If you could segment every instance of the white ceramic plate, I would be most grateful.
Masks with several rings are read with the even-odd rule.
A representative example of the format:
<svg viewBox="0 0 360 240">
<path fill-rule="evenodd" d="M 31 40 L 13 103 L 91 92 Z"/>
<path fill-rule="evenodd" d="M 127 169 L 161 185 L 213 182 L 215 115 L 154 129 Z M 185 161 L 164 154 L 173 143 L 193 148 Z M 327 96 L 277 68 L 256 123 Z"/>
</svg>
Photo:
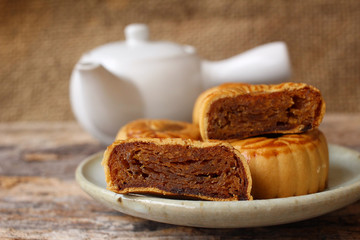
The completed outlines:
<svg viewBox="0 0 360 240">
<path fill-rule="evenodd" d="M 94 198 L 105 205 L 123 213 L 134 216 L 165 223 L 187 226 L 214 228 L 229 228 L 248 227 L 267 226 L 288 223 L 308 219 L 336 210 L 360 199 L 360 153 L 347 148 L 335 145 L 329 145 L 330 159 L 329 185 L 327 190 L 317 193 L 302 196 L 265 200 L 220 202 L 204 201 L 177 200 L 139 195 L 127 195 L 117 194 L 107 190 L 103 169 L 101 165 L 102 153 L 95 154 L 84 160 L 78 167 L 76 171 L 76 179 L 82 189 Z"/>
</svg>

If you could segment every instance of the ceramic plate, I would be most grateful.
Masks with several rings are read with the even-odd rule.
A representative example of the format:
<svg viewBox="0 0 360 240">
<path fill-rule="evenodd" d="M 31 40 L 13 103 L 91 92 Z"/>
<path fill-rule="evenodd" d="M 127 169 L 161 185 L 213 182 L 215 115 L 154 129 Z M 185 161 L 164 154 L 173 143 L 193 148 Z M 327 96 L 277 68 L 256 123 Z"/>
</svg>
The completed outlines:
<svg viewBox="0 0 360 240">
<path fill-rule="evenodd" d="M 84 160 L 78 167 L 76 171 L 76 179 L 82 189 L 94 198 L 105 205 L 123 213 L 134 216 L 165 223 L 187 226 L 214 228 L 229 228 L 248 227 L 267 226 L 294 222 L 311 218 L 336 210 L 360 199 L 360 153 L 337 145 L 329 145 L 330 159 L 329 185 L 327 190 L 318 193 L 301 196 L 266 200 L 240 201 L 221 202 L 180 200 L 169 199 L 139 195 L 127 195 L 117 194 L 110 191 L 106 190 L 105 176 L 101 165 L 102 153 L 95 154 Z"/>
</svg>

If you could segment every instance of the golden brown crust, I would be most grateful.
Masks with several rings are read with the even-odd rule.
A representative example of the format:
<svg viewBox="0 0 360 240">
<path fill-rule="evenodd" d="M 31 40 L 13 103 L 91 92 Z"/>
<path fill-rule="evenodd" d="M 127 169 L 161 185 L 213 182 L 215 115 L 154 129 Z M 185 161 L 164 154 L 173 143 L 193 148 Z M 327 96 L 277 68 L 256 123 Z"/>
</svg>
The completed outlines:
<svg viewBox="0 0 360 240">
<path fill-rule="evenodd" d="M 198 125 L 203 140 L 212 139 L 239 139 L 263 134 L 274 133 L 298 133 L 315 128 L 320 125 L 325 113 L 325 103 L 319 90 L 312 86 L 301 83 L 284 83 L 276 85 L 254 85 L 238 83 L 228 83 L 210 89 L 204 92 L 198 97 L 193 110 L 193 124 Z M 232 118 L 226 115 L 232 114 Z M 227 131 L 228 134 L 220 131 Z"/>
<path fill-rule="evenodd" d="M 157 119 L 140 119 L 131 122 L 122 127 L 116 136 L 116 140 L 123 140 L 131 138 L 180 138 L 187 139 L 200 140 L 200 133 L 198 128 L 196 125 L 189 123 L 180 121 Z"/>
<path fill-rule="evenodd" d="M 302 134 L 295 134 L 283 135 L 275 138 L 267 137 L 257 137 L 240 140 L 234 140 L 230 142 L 247 160 L 249 164 L 253 182 L 252 194 L 255 199 L 266 199 L 271 198 L 295 196 L 318 192 L 326 189 L 329 167 L 329 160 L 327 143 L 324 135 L 316 129 Z"/>
<path fill-rule="evenodd" d="M 219 201 L 240 200 L 252 200 L 251 193 L 250 195 L 252 183 L 251 176 L 248 164 L 242 155 L 228 143 L 224 142 L 204 142 L 174 138 L 166 138 L 162 139 L 152 138 L 136 138 L 125 140 L 118 140 L 108 147 L 104 154 L 102 164 L 104 168 L 107 185 L 108 190 L 119 193 L 148 193 L 157 195 L 174 196 L 180 198 L 199 199 Z"/>
</svg>

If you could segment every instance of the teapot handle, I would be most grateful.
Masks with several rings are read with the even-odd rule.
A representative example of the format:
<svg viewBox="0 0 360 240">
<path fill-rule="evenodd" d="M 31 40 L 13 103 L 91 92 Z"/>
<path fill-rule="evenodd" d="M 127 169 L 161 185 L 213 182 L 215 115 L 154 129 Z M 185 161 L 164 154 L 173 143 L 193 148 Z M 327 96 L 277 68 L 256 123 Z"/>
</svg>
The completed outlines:
<svg viewBox="0 0 360 240">
<path fill-rule="evenodd" d="M 274 42 L 262 45 L 230 58 L 225 60 L 217 61 L 202 61 L 202 70 L 205 89 L 227 82 L 241 82 L 253 84 L 259 84 L 263 83 L 270 84 L 278 83 L 289 78 L 291 74 L 291 66 L 287 48 L 285 42 Z"/>
</svg>

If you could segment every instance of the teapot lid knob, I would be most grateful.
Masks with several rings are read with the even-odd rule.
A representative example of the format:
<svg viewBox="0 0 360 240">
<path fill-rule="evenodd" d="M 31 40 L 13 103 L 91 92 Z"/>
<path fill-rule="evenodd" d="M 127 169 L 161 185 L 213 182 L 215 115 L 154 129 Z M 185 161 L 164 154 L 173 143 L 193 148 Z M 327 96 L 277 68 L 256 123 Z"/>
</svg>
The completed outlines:
<svg viewBox="0 0 360 240">
<path fill-rule="evenodd" d="M 146 24 L 134 23 L 136 24 L 131 24 L 127 26 L 126 25 L 125 32 L 126 42 L 131 45 L 134 45 L 145 42 L 146 41 L 149 39 L 149 30 L 147 25 Z"/>
</svg>

